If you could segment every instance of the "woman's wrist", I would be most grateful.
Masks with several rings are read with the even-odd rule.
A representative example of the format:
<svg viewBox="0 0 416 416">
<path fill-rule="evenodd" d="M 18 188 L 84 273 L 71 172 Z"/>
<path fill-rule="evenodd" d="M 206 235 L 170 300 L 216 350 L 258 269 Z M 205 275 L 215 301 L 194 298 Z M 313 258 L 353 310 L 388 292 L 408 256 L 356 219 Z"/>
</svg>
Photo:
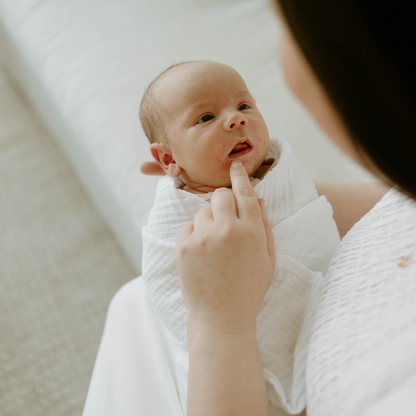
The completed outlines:
<svg viewBox="0 0 416 416">
<path fill-rule="evenodd" d="M 203 337 L 216 338 L 220 339 L 224 337 L 226 339 L 232 336 L 239 337 L 249 336 L 256 337 L 256 320 L 249 321 L 248 319 L 244 320 L 233 320 L 228 316 L 193 317 L 187 313 L 187 326 L 188 342 L 194 338 L 199 338 Z"/>
<path fill-rule="evenodd" d="M 263 369 L 258 345 L 255 330 L 230 332 L 224 331 L 222 327 L 203 324 L 198 326 L 195 321 L 188 326 L 188 342 L 190 363 L 188 385 L 188 416 L 216 416 L 234 414 L 243 415 L 269 415 L 269 408 Z"/>
<path fill-rule="evenodd" d="M 194 350 L 200 352 L 200 348 L 204 345 L 208 348 L 218 349 L 231 347 L 235 344 L 244 344 L 247 348 L 249 347 L 258 348 L 255 327 L 243 326 L 237 328 L 211 322 L 204 322 L 200 320 L 197 320 L 187 323 L 187 335 L 189 352 L 191 356 Z"/>
</svg>

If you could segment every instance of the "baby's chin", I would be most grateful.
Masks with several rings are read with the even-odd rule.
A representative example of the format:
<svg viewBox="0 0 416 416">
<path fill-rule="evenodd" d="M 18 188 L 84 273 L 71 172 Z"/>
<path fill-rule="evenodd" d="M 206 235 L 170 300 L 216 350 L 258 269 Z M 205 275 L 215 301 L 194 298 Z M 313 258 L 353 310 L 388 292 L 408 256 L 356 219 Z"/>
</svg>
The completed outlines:
<svg viewBox="0 0 416 416">
<path fill-rule="evenodd" d="M 251 163 L 244 163 L 244 161 L 242 159 L 243 164 L 246 169 L 248 176 L 251 177 L 255 176 L 256 173 L 262 164 L 264 160 L 264 158 L 261 158 L 263 159 L 257 161 L 257 162 L 253 167 L 253 164 Z"/>
<path fill-rule="evenodd" d="M 183 189 L 190 192 L 199 193 L 207 193 L 215 191 L 215 189 L 226 187 L 227 188 L 231 188 L 231 182 L 229 174 L 224 175 L 215 177 L 214 175 L 210 175 L 205 178 L 199 176 L 198 180 L 194 180 L 191 176 L 180 176 L 180 178 L 185 185 Z M 252 167 L 242 161 L 245 167 L 249 177 L 254 177 L 257 171 L 262 164 L 263 160 Z"/>
<path fill-rule="evenodd" d="M 218 180 L 212 181 L 212 177 L 210 181 L 206 181 L 205 183 L 197 182 L 190 180 L 181 180 L 185 185 L 183 188 L 183 190 L 194 193 L 209 193 L 214 191 L 219 188 L 227 188 L 231 187 L 231 183 L 230 179 Z"/>
</svg>

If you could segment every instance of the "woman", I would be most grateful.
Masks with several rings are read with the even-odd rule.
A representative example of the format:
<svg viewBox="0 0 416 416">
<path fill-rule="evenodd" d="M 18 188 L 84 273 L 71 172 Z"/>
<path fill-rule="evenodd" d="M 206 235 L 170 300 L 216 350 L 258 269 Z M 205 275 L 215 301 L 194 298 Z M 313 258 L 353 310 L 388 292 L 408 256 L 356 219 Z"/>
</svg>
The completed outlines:
<svg viewBox="0 0 416 416">
<path fill-rule="evenodd" d="M 280 47 L 285 76 L 290 87 L 336 144 L 351 158 L 395 188 L 388 191 L 386 187 L 375 185 L 316 183 L 318 192 L 327 196 L 334 209 L 334 216 L 342 237 L 348 232 L 338 249 L 328 273 L 317 310 L 308 354 L 307 379 L 308 416 L 416 414 L 416 220 L 416 85 L 414 80 L 415 66 L 412 55 L 416 44 L 409 4 L 395 2 L 385 5 L 371 2 L 337 1 L 304 2 L 299 0 L 280 0 L 276 8 L 285 25 L 285 35 Z M 234 194 L 227 190 L 217 190 L 213 195 L 211 209 L 200 210 L 193 224 L 183 228 L 178 236 L 177 261 L 186 306 L 190 360 L 187 416 L 216 415 L 268 415 L 269 411 L 263 374 L 255 332 L 256 317 L 271 278 L 275 260 L 270 228 L 251 187 L 244 168 L 238 164 L 230 169 Z M 155 165 L 144 165 L 143 170 L 150 174 Z"/>
<path fill-rule="evenodd" d="M 287 83 L 335 143 L 351 158 L 399 190 L 390 190 L 376 207 L 355 226 L 341 244 L 330 268 L 317 313 L 309 350 L 307 377 L 308 415 L 353 415 L 416 414 L 416 213 L 416 92 L 414 78 L 415 66 L 408 52 L 415 49 L 415 32 L 405 5 L 396 3 L 387 5 L 348 1 L 303 2 L 295 0 L 281 0 L 277 11 L 287 25 L 281 46 L 282 62 Z M 187 309 L 190 366 L 188 398 L 188 415 L 265 415 L 269 414 L 266 391 L 255 333 L 255 319 L 268 286 L 273 269 L 272 240 L 266 217 L 262 217 L 244 169 L 241 165 L 231 169 L 235 201 L 230 191 L 214 192 L 211 209 L 198 212 L 193 225 L 186 226 L 178 236 L 177 261 Z M 332 185 L 318 184 L 318 191 L 327 195 L 333 205 L 341 235 L 345 234 L 354 221 L 342 208 L 349 199 L 348 195 L 338 195 Z M 373 197 L 364 199 L 371 205 L 384 191 L 373 189 Z M 224 261 L 231 256 L 234 260 L 231 264 Z"/>
</svg>

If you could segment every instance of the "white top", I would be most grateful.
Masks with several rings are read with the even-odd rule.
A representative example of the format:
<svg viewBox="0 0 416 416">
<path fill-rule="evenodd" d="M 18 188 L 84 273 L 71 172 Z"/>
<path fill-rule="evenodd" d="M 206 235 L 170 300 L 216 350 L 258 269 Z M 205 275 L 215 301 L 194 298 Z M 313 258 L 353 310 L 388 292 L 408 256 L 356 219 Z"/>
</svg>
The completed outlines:
<svg viewBox="0 0 416 416">
<path fill-rule="evenodd" d="M 396 265 L 401 256 L 409 254 L 416 241 L 416 203 L 392 189 L 369 214 L 356 224 L 340 244 L 328 273 L 317 315 L 309 352 L 307 374 L 308 416 L 359 416 L 416 415 L 416 257 L 404 269 Z M 123 287 L 114 298 L 109 310 L 105 329 L 88 394 L 83 416 L 129 416 L 144 415 L 181 416 L 185 414 L 186 402 L 178 387 L 178 367 L 174 359 L 177 349 L 168 332 L 158 319 L 148 299 L 141 279 L 136 279 Z"/>
<path fill-rule="evenodd" d="M 416 249 L 405 268 L 398 265 L 399 258 L 410 255 L 416 244 L 416 202 L 392 188 L 376 206 L 351 229 L 338 248 L 328 271 L 317 313 L 309 351 L 307 367 L 308 416 L 378 415 L 416 415 Z"/>
</svg>

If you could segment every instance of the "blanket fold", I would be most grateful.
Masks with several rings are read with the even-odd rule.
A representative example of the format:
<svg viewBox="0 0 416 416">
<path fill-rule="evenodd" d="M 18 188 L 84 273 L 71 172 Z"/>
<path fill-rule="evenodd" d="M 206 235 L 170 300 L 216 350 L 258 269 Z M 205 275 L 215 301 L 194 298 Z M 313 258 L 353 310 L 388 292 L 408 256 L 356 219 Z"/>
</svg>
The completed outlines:
<svg viewBox="0 0 416 416">
<path fill-rule="evenodd" d="M 332 214 L 332 207 L 323 196 L 319 197 L 312 181 L 295 158 L 289 145 L 284 140 L 271 140 L 268 157 L 278 158 L 277 164 L 254 188 L 257 197 L 264 199 L 265 207 L 274 235 L 277 260 L 273 281 L 266 295 L 257 318 L 257 335 L 270 402 L 292 414 L 300 413 L 306 405 L 304 376 L 309 325 L 305 323 L 305 313 L 312 313 L 311 307 L 316 297 L 316 287 L 319 287 L 340 239 Z M 147 226 L 142 228 L 143 246 L 143 279 L 151 302 L 157 314 L 170 333 L 181 351 L 177 358 L 182 372 L 182 388 L 186 391 L 188 364 L 188 353 L 186 327 L 186 311 L 179 285 L 179 280 L 175 262 L 175 246 L 177 235 L 184 224 L 191 222 L 198 210 L 210 204 L 197 195 L 178 189 L 178 181 L 170 177 L 164 177 L 159 182 L 154 203 Z"/>
</svg>

